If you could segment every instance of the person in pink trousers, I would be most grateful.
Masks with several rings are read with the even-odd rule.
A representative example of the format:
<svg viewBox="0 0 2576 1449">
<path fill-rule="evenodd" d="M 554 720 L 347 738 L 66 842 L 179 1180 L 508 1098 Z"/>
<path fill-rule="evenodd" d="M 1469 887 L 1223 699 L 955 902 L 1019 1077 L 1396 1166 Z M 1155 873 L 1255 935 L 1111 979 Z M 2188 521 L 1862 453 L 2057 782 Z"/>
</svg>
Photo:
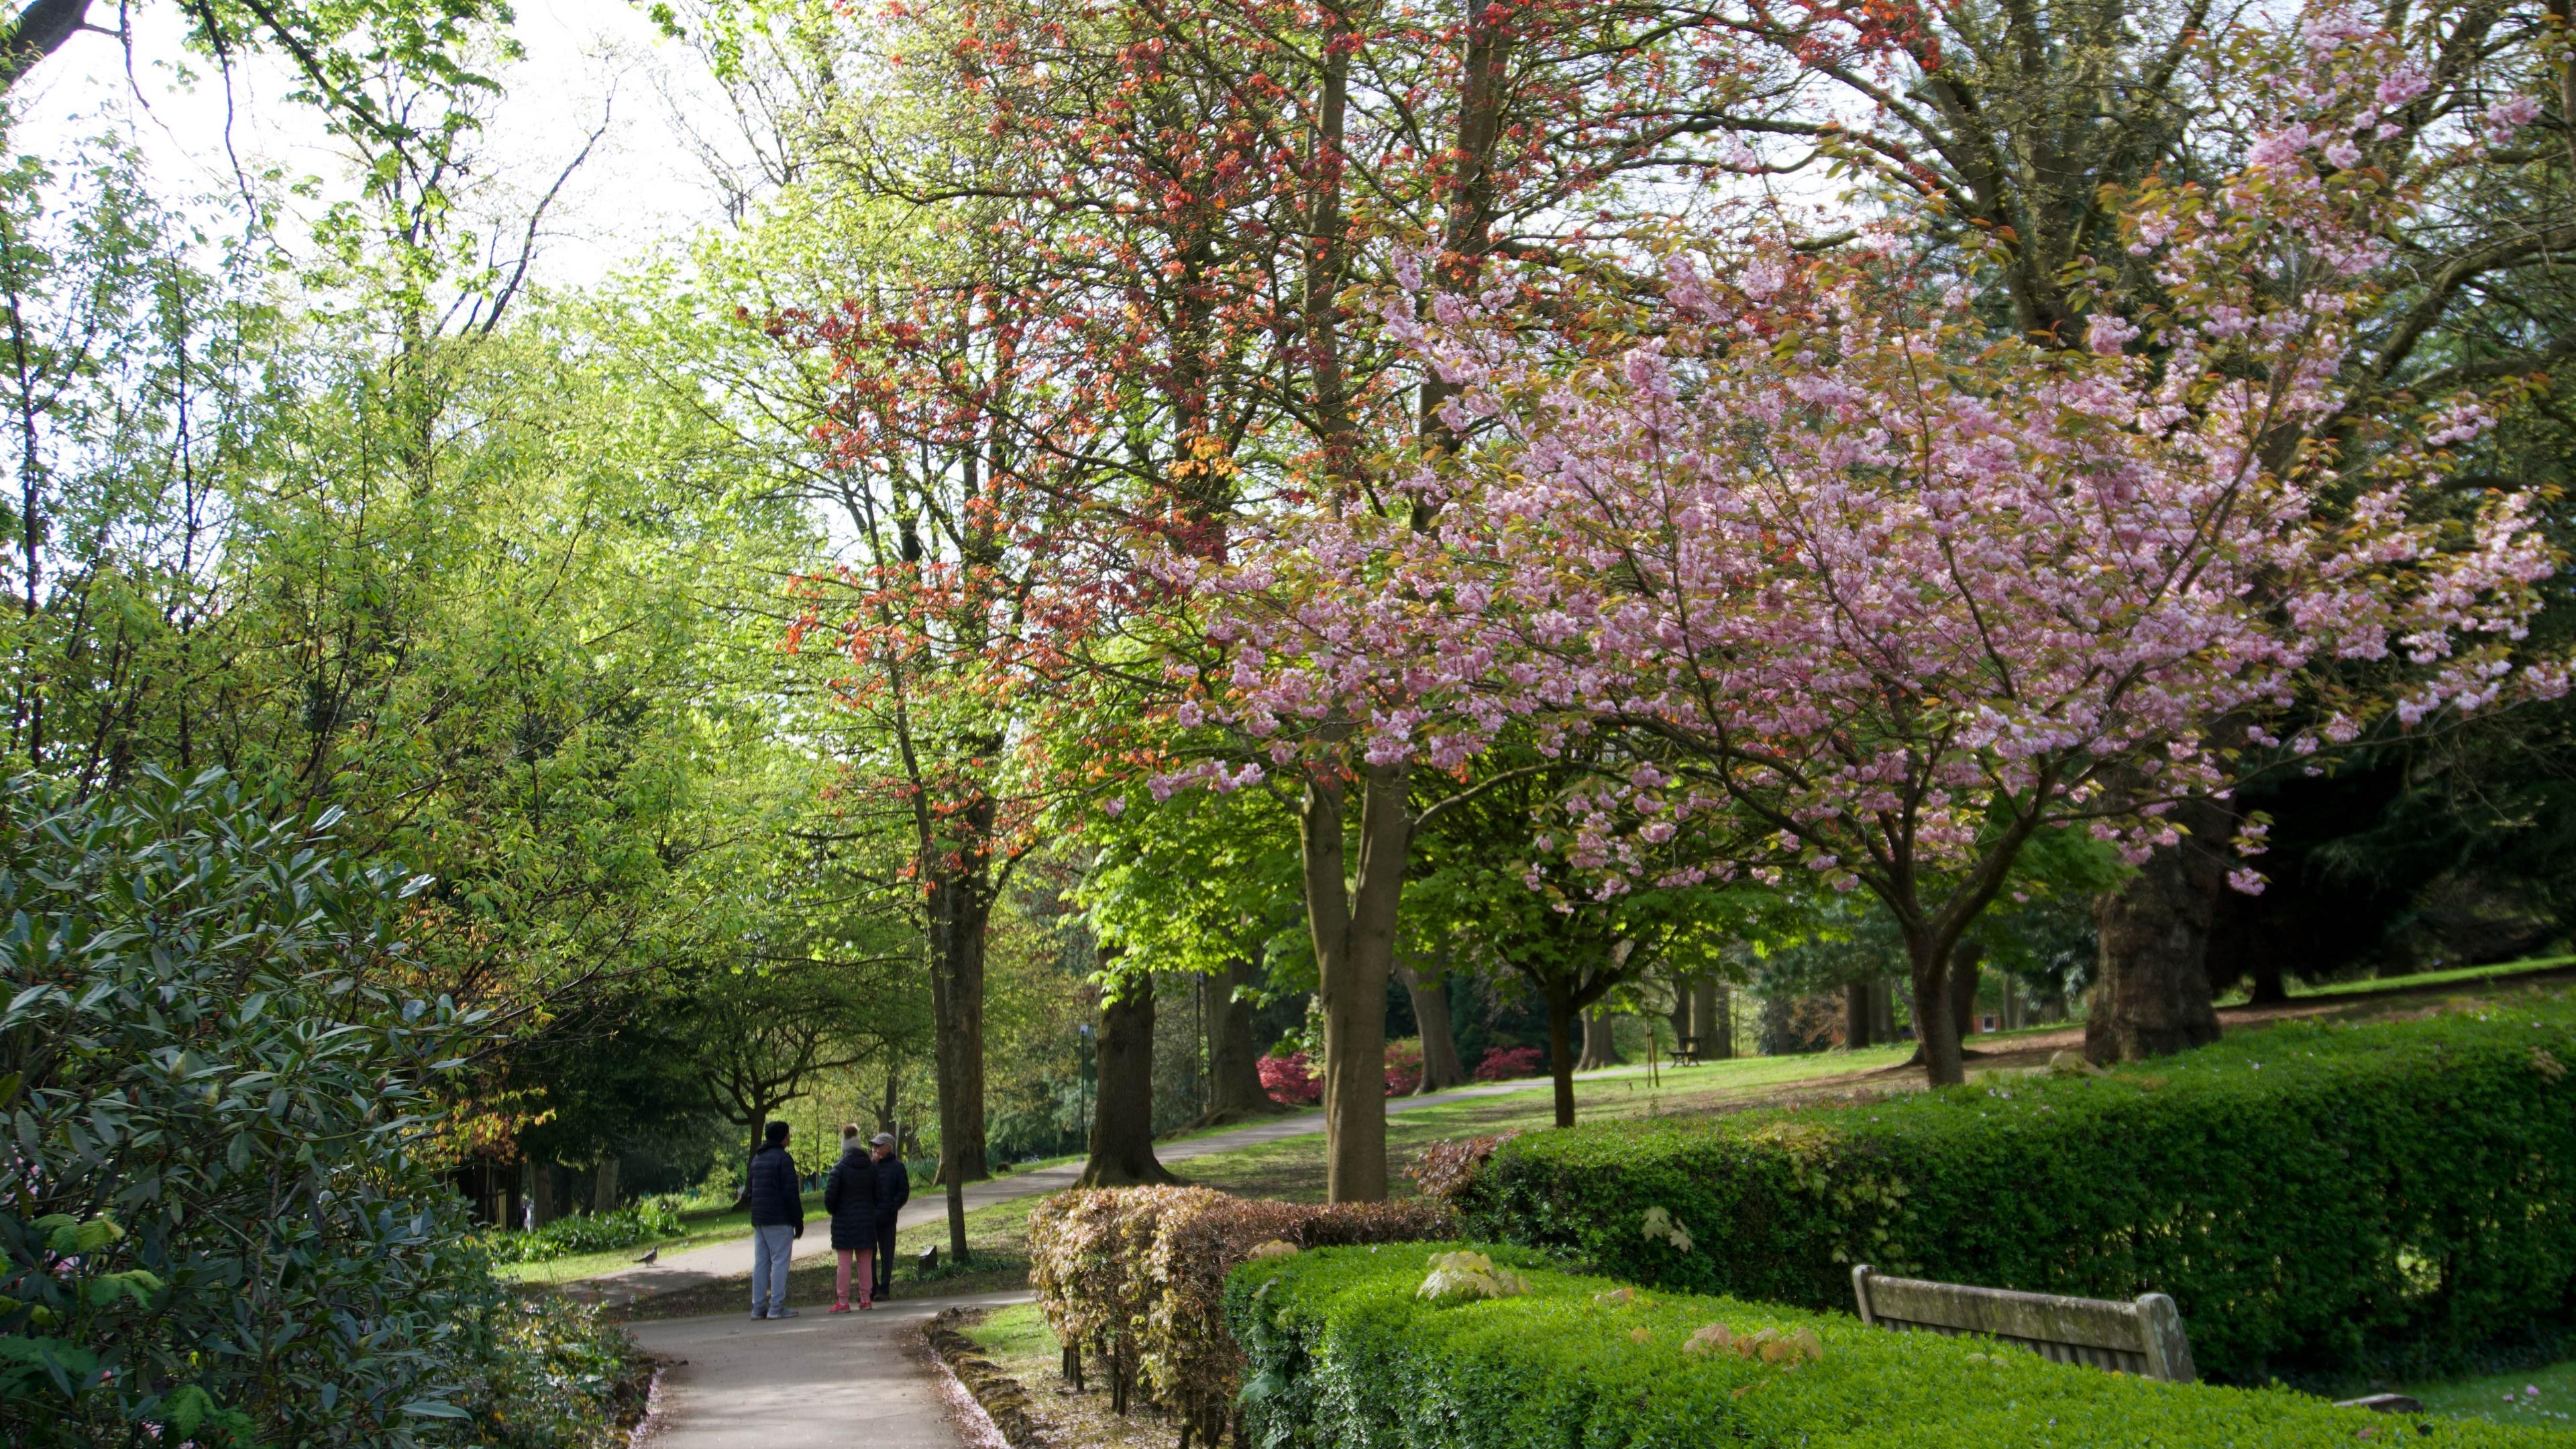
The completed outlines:
<svg viewBox="0 0 2576 1449">
<path fill-rule="evenodd" d="M 841 1131 L 842 1153 L 827 1181 L 824 1192 L 824 1206 L 831 1219 L 831 1239 L 838 1258 L 834 1313 L 850 1313 L 854 1267 L 859 1295 L 857 1309 L 872 1309 L 872 1260 L 876 1234 L 878 1179 L 868 1146 L 856 1125 L 844 1125 Z"/>
</svg>

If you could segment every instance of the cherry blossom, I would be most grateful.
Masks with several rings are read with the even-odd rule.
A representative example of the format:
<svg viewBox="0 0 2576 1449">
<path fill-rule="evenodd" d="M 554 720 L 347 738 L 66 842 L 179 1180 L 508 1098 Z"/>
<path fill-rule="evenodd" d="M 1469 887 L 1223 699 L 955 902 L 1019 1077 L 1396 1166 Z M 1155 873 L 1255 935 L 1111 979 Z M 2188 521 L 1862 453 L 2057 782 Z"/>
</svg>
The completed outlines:
<svg viewBox="0 0 2576 1449">
<path fill-rule="evenodd" d="M 2348 145 L 2416 87 L 2390 43 L 2345 11 L 2314 16 L 2266 92 L 2283 106 L 2223 184 L 2152 188 L 2129 200 L 2126 239 L 2172 298 L 2164 319 L 2090 318 L 2082 351 L 1994 337 L 1970 309 L 1971 278 L 1935 274 L 1891 231 L 1838 256 L 1713 242 L 1668 258 L 1657 335 L 1614 356 L 1538 323 L 1508 289 L 1442 301 L 1425 324 L 1410 297 L 1389 302 L 1386 326 L 1454 390 L 1445 417 L 1478 440 L 1450 466 L 1420 468 L 1405 482 L 1428 529 L 1377 512 L 1292 518 L 1229 564 L 1177 563 L 1241 646 L 1228 687 L 1197 702 L 1266 741 L 1279 764 L 1324 732 L 1348 731 L 1368 758 L 1460 768 L 1515 719 L 1549 738 L 1612 732 L 1645 764 L 1569 798 L 1563 848 L 1609 892 L 1637 881 L 1796 873 L 1882 897 L 1907 937 L 1919 1001 L 1938 1004 L 1950 949 L 2038 830 L 2084 827 L 2134 860 L 2179 838 L 2171 803 L 2388 726 L 2564 690 L 2563 668 L 2517 654 L 2554 558 L 2521 496 L 2458 497 L 2427 485 L 2494 417 L 2474 402 L 2342 449 L 2319 435 L 2346 396 L 2337 376 L 2396 197 L 2344 164 Z M 1946 1064 L 1932 1028 L 1934 1079 L 1956 1079 L 1955 1036 Z M 1191 777 L 1225 789 L 1241 777 L 1212 764 Z M 2529 119 L 2500 105 L 2487 127 Z"/>
</svg>

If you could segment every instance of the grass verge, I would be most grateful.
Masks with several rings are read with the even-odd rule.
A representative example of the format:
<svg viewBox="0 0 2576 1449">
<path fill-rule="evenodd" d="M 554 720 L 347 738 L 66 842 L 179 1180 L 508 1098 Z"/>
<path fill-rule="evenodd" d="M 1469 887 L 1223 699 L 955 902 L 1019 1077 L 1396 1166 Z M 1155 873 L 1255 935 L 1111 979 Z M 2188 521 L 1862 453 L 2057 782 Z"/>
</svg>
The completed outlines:
<svg viewBox="0 0 2576 1449">
<path fill-rule="evenodd" d="M 2436 1414 L 2564 1431 L 2576 1438 L 2576 1359 L 2537 1368 L 2418 1386 L 2405 1389 Z"/>
</svg>

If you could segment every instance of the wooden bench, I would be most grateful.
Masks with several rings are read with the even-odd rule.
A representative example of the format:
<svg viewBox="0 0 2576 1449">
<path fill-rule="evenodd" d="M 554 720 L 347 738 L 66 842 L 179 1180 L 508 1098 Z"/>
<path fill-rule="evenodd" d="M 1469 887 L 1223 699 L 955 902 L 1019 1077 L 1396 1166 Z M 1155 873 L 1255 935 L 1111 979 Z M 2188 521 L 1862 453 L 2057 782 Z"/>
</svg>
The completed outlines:
<svg viewBox="0 0 2576 1449">
<path fill-rule="evenodd" d="M 2130 1301 L 2097 1300 L 1883 1276 L 1864 1263 L 1853 1268 L 1853 1284 L 1862 1321 L 1891 1329 L 1989 1337 L 2030 1349 L 2056 1362 L 2086 1365 L 2169 1382 L 2189 1382 L 2197 1376 L 2175 1302 L 2163 1293 L 2148 1293 Z"/>
</svg>

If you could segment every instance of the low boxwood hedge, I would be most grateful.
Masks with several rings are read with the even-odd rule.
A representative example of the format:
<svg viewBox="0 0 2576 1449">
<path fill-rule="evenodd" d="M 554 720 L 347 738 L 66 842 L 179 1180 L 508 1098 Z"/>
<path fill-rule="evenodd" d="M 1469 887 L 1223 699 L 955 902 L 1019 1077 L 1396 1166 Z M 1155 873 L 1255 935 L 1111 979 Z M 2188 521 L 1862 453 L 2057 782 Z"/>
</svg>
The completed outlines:
<svg viewBox="0 0 2576 1449">
<path fill-rule="evenodd" d="M 1964 1087 L 1839 1107 L 1532 1133 L 1503 1144 L 1454 1194 L 1469 1234 L 1574 1252 L 1622 1279 L 1815 1307 L 1848 1308 L 1853 1262 L 1946 1281 L 2114 1298 L 2161 1290 L 2177 1299 L 2203 1376 L 2235 1381 L 2449 1365 L 2494 1342 L 2543 1338 L 2576 1315 L 2576 1007 L 2564 995 L 2525 993 L 2418 1020 L 2360 1025 L 2294 1023 L 2242 1034 L 2184 1057 L 2092 1077 L 2000 1075 Z M 1657 1208 L 1673 1228 L 1648 1231 Z"/>
<path fill-rule="evenodd" d="M 1618 1301 L 1614 1282 L 1544 1270 L 1536 1254 L 1486 1249 L 1524 1271 L 1527 1295 L 1434 1305 L 1415 1296 L 1433 1254 L 1459 1245 L 1408 1245 L 1312 1251 L 1241 1265 L 1228 1282 L 1226 1313 L 1249 1358 L 1242 1442 L 1272 1449 L 1609 1449 L 1613 1446 L 1735 1445 L 1919 1449 L 2155 1446 L 2159 1449 L 2275 1449 L 2399 1442 L 2441 1446 L 2546 1446 L 2560 1441 L 2546 1431 L 2476 1422 L 2378 1415 L 2284 1390 L 2162 1384 L 2050 1361 L 1983 1341 L 1868 1328 L 1850 1316 L 1649 1290 Z M 1785 1355 L 1795 1366 L 1689 1347 L 1694 1336 L 1723 1321 L 1735 1336 L 1810 1330 L 1823 1349 L 1816 1359 Z"/>
</svg>

